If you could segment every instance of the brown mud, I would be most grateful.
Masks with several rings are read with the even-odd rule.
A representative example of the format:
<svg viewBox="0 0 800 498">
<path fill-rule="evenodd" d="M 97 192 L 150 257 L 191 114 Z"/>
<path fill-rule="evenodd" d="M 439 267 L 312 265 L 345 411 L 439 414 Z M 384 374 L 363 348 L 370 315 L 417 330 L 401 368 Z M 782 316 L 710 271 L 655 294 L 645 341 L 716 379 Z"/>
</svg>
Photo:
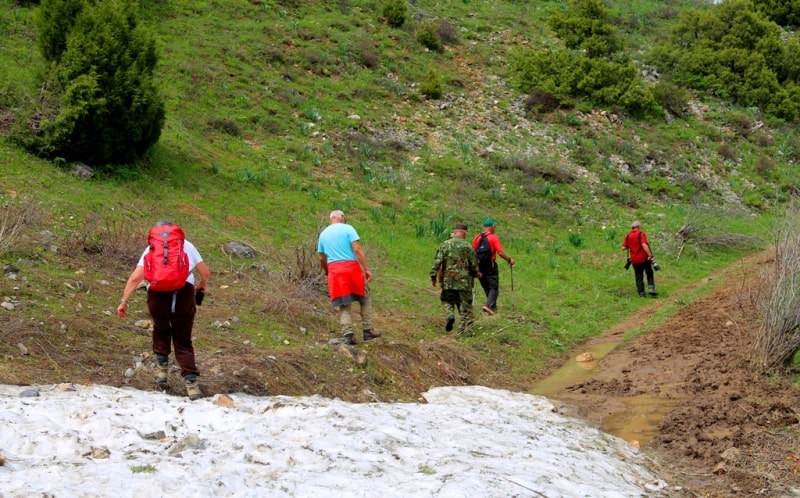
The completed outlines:
<svg viewBox="0 0 800 498">
<path fill-rule="evenodd" d="M 753 362 L 754 342 L 759 329 L 757 302 L 762 292 L 760 275 L 763 267 L 772 263 L 770 252 L 746 258 L 718 274 L 670 296 L 652 299 L 652 303 L 582 346 L 566 364 L 543 379 L 531 391 L 557 400 L 563 412 L 586 419 L 655 455 L 669 484 L 678 487 L 677 496 L 721 497 L 754 495 L 763 496 L 797 496 L 800 491 L 800 429 L 799 419 L 800 390 L 784 379 L 759 373 Z M 669 304 L 678 303 L 689 292 L 702 285 L 714 286 L 704 296 L 681 308 L 662 323 L 631 339 L 624 339 L 626 332 L 642 327 L 648 318 Z M 583 353 L 592 353 L 594 361 L 576 361 Z"/>
</svg>

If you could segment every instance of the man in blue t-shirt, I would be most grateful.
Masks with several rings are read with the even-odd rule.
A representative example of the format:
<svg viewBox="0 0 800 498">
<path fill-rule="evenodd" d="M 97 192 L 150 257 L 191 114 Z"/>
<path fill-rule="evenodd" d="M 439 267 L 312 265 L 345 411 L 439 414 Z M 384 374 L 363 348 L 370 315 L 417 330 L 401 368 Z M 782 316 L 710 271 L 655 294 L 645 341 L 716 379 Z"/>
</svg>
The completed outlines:
<svg viewBox="0 0 800 498">
<path fill-rule="evenodd" d="M 339 313 L 343 336 L 343 342 L 350 345 L 355 344 L 352 322 L 351 308 L 354 301 L 359 301 L 362 323 L 363 341 L 379 337 L 382 333 L 372 328 L 371 306 L 368 283 L 372 280 L 372 274 L 368 266 L 364 252 L 359 243 L 360 239 L 354 227 L 346 223 L 344 213 L 340 210 L 335 210 L 330 213 L 330 225 L 321 232 L 318 242 L 319 259 L 323 270 L 327 276 L 329 296 L 333 306 Z"/>
</svg>

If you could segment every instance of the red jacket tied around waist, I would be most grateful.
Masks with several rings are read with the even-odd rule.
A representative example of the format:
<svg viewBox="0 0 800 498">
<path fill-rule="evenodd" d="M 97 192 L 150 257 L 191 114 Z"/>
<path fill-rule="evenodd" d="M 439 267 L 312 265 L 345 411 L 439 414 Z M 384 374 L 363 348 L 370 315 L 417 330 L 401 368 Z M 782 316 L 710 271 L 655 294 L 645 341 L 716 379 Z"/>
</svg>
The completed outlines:
<svg viewBox="0 0 800 498">
<path fill-rule="evenodd" d="M 360 265 L 357 261 L 348 260 L 335 262 L 328 265 L 328 290 L 333 306 L 337 306 L 350 304 L 354 301 L 361 302 L 365 295 L 365 277 Z"/>
</svg>

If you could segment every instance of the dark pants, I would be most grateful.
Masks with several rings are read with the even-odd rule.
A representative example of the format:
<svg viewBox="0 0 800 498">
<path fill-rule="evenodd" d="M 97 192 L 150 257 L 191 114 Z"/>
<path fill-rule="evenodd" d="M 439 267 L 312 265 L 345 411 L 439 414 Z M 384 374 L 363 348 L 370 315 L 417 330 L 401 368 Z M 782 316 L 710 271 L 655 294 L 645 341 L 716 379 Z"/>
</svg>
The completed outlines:
<svg viewBox="0 0 800 498">
<path fill-rule="evenodd" d="M 654 289 L 655 284 L 654 277 L 654 272 L 650 261 L 646 261 L 639 264 L 633 264 L 635 279 L 637 290 L 640 296 L 645 296 L 644 275 L 646 274 L 648 285 L 649 288 Z"/>
<path fill-rule="evenodd" d="M 175 359 L 181 369 L 181 374 L 184 378 L 188 376 L 196 377 L 199 373 L 195 361 L 195 357 L 192 342 L 192 331 L 196 310 L 194 285 L 187 283 L 182 289 L 172 292 L 161 292 L 147 291 L 147 305 L 154 324 L 152 345 L 154 353 L 158 356 L 168 356 L 174 345 Z"/>
<path fill-rule="evenodd" d="M 499 292 L 499 271 L 496 264 L 485 272 L 481 269 L 482 276 L 479 281 L 486 295 L 485 306 L 494 311 L 496 311 Z"/>
</svg>

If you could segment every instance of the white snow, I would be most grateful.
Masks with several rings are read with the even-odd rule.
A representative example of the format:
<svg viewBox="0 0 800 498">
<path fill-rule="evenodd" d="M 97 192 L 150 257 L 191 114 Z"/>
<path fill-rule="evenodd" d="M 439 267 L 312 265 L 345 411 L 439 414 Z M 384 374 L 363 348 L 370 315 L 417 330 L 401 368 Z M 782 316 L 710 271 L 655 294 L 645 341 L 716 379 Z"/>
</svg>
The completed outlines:
<svg viewBox="0 0 800 498">
<path fill-rule="evenodd" d="M 6 458 L 0 469 L 0 497 L 46 496 L 59 497 L 328 497 L 629 497 L 652 496 L 666 485 L 647 469 L 644 457 L 625 441 L 597 430 L 582 421 L 557 414 L 548 398 L 479 387 L 439 387 L 422 394 L 428 403 L 379 403 L 355 404 L 316 396 L 308 397 L 229 395 L 233 407 L 222 406 L 227 397 L 218 395 L 195 401 L 160 393 L 96 385 L 61 385 L 31 387 L 0 385 L 0 454 Z M 31 388 L 39 391 L 39 396 L 27 397 L 20 395 Z"/>
</svg>

